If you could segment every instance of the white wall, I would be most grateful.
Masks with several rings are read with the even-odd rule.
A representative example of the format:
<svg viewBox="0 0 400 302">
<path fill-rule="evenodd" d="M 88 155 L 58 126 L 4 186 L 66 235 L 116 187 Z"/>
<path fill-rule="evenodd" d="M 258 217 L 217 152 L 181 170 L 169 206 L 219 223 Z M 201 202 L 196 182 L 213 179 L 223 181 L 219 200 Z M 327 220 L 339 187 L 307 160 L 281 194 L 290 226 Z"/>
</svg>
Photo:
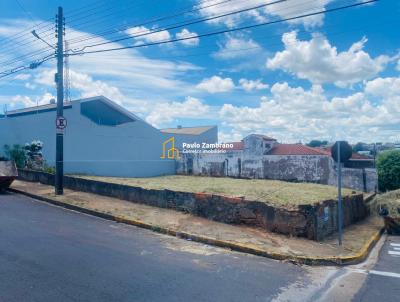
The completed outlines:
<svg viewBox="0 0 400 302">
<path fill-rule="evenodd" d="M 64 149 L 65 173 L 77 173 L 109 176 L 144 177 L 175 173 L 175 160 L 160 159 L 161 153 L 161 145 L 164 136 L 159 130 L 140 120 L 116 126 L 100 126 L 80 114 L 80 101 L 74 101 L 71 109 L 64 109 L 64 115 L 68 122 L 68 127 L 65 132 L 64 139 Z M 8 117 L 0 119 L 0 153 L 4 153 L 3 144 L 24 144 L 33 140 L 41 140 L 44 144 L 43 154 L 45 159 L 49 164 L 54 166 L 55 158 L 55 121 L 56 111 L 47 112 L 15 117 Z"/>
</svg>

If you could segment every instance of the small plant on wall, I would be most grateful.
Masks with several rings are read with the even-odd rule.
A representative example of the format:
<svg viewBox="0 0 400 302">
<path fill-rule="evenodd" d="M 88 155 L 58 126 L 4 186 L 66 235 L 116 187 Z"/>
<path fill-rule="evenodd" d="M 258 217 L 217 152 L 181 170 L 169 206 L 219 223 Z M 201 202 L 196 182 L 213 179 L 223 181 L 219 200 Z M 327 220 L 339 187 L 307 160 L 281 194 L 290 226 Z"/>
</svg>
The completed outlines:
<svg viewBox="0 0 400 302">
<path fill-rule="evenodd" d="M 35 170 L 42 170 L 44 165 L 43 155 L 42 154 L 43 144 L 41 141 L 35 140 L 30 143 L 26 143 L 24 147 L 26 153 L 27 159 L 27 160 L 26 164 L 27 168 Z"/>
</svg>

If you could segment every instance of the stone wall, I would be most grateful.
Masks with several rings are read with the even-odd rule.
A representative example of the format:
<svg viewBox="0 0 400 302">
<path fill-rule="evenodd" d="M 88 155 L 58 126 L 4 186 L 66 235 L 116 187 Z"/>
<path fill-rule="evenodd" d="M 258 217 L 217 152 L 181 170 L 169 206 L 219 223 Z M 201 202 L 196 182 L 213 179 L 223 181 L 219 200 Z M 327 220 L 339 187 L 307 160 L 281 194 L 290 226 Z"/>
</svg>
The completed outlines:
<svg viewBox="0 0 400 302">
<path fill-rule="evenodd" d="M 377 170 L 373 168 L 356 169 L 350 168 L 342 168 L 342 183 L 344 187 L 357 190 L 367 192 L 377 192 L 378 188 L 378 179 Z M 329 185 L 337 186 L 337 172 L 336 168 L 333 168 L 334 163 L 330 170 L 330 174 L 328 182 Z"/>
<path fill-rule="evenodd" d="M 181 157 L 177 162 L 177 174 L 185 175 L 224 176 L 244 178 L 272 179 L 299 182 L 308 182 L 333 185 L 336 185 L 337 181 L 336 167 L 331 157 L 323 155 L 248 155 L 240 151 L 228 152 L 230 153 L 214 154 L 182 154 Z M 343 187 L 368 192 L 375 192 L 377 187 L 377 176 L 376 169 L 364 169 L 342 168 L 343 174 L 342 182 Z"/>
<path fill-rule="evenodd" d="M 177 210 L 224 223 L 235 224 L 242 224 L 292 236 L 304 237 L 314 240 L 322 240 L 328 235 L 334 233 L 337 228 L 337 202 L 333 200 L 328 200 L 312 205 L 303 205 L 289 209 L 262 202 L 213 194 L 201 193 L 180 192 L 168 190 L 155 190 L 103 182 L 73 177 L 65 176 L 64 181 L 65 188 L 107 196 L 158 207 Z M 366 217 L 369 213 L 362 194 L 355 194 L 349 197 L 344 198 L 344 226 L 349 225 Z M 23 180 L 43 183 L 49 185 L 54 185 L 54 175 L 46 173 L 26 170 L 19 170 L 19 178 Z"/>
</svg>

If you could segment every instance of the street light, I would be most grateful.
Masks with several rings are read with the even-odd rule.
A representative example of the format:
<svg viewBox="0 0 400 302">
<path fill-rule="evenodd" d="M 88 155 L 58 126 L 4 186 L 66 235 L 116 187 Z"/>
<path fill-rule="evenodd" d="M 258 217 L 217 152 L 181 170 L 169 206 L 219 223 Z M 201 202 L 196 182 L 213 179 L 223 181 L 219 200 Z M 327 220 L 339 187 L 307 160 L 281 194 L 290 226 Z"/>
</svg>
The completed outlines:
<svg viewBox="0 0 400 302">
<path fill-rule="evenodd" d="M 55 51 L 55 47 L 50 44 L 39 36 L 36 32 L 37 31 L 33 30 L 31 32 L 33 36 L 39 40 L 40 40 L 50 47 L 54 49 Z"/>
</svg>

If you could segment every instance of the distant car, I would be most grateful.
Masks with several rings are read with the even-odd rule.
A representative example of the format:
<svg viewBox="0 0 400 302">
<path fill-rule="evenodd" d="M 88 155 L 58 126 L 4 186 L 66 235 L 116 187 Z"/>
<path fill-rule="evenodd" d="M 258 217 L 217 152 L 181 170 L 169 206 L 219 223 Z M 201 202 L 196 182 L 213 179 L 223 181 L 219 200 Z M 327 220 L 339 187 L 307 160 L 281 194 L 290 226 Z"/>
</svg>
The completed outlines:
<svg viewBox="0 0 400 302">
<path fill-rule="evenodd" d="M 8 188 L 16 178 L 18 176 L 18 172 L 14 161 L 0 161 L 0 190 L 3 190 Z"/>
</svg>

